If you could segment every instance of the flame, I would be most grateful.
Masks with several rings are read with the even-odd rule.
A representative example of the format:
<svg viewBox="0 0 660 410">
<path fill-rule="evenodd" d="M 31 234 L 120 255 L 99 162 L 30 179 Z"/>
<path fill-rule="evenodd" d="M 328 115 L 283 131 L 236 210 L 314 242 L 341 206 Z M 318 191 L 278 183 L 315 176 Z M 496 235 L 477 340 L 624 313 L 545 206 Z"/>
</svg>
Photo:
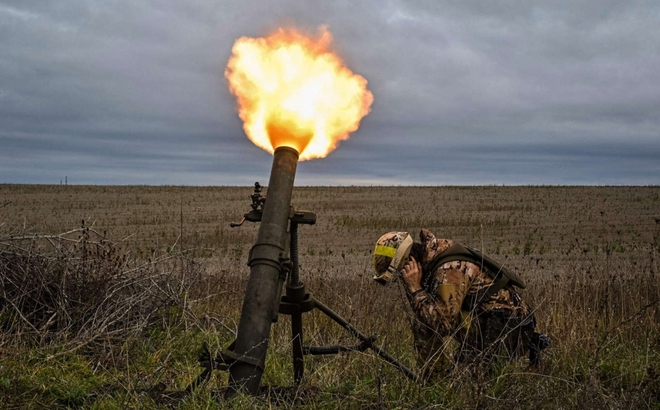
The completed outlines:
<svg viewBox="0 0 660 410">
<path fill-rule="evenodd" d="M 350 71 L 339 57 L 328 49 L 333 39 L 326 27 L 320 27 L 318 39 L 312 39 L 292 29 L 281 29 L 266 38 L 254 38 L 242 37 L 235 42 L 225 73 L 232 93 L 237 96 L 239 115 L 244 123 L 244 129 L 250 140 L 260 147 L 272 153 L 279 146 L 294 147 L 300 154 L 300 160 L 324 157 L 334 149 L 340 141 L 348 138 L 350 133 L 356 131 L 362 118 L 369 113 L 373 96 L 367 88 L 367 79 Z"/>
</svg>

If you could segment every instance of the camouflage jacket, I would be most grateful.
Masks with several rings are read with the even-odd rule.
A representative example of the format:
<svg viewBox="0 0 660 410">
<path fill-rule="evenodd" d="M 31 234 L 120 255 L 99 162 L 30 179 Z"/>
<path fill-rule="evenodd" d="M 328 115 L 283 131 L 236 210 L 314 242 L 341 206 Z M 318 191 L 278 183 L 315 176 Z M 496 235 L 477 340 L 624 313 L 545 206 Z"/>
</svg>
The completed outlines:
<svg viewBox="0 0 660 410">
<path fill-rule="evenodd" d="M 460 360 L 484 354 L 519 353 L 524 351 L 534 330 L 533 317 L 530 310 L 513 288 L 507 285 L 489 297 L 484 297 L 485 291 L 494 281 L 488 274 L 476 264 L 466 261 L 452 261 L 439 266 L 434 272 L 423 272 L 425 288 L 408 297 L 415 316 L 412 326 L 418 358 L 427 373 L 440 362 L 444 362 L 451 358 Z M 437 238 L 429 231 L 424 229 L 420 232 L 421 248 L 421 262 L 423 267 L 437 255 L 455 243 L 450 240 Z"/>
</svg>

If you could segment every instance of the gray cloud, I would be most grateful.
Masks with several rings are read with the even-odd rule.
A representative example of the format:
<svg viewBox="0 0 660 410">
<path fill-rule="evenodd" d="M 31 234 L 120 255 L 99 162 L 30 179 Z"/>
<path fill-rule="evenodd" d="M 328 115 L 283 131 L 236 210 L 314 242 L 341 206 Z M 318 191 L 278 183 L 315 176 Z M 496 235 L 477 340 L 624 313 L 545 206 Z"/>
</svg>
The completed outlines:
<svg viewBox="0 0 660 410">
<path fill-rule="evenodd" d="M 335 48 L 351 69 L 367 78 L 375 98 L 371 114 L 364 119 L 360 129 L 327 158 L 300 164 L 296 183 L 307 184 L 660 184 L 660 44 L 660 3 L 649 1 L 478 2 L 474 1 L 335 1 L 331 2 L 263 1 L 127 1 L 87 2 L 80 0 L 49 2 L 4 0 L 0 5 L 0 174 L 0 183 L 58 183 L 66 174 L 73 183 L 106 184 L 159 184 L 246 185 L 269 178 L 270 156 L 247 141 L 223 75 L 233 42 L 240 36 L 262 36 L 282 25 L 292 25 L 313 34 L 319 25 L 327 24 L 335 39 Z"/>
</svg>

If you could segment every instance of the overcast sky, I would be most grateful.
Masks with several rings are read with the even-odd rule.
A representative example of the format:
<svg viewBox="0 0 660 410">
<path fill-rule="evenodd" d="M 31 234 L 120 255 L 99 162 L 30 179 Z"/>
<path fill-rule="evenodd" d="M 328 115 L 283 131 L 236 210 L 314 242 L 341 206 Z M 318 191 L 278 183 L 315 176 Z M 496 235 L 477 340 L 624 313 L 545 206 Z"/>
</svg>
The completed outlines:
<svg viewBox="0 0 660 410">
<path fill-rule="evenodd" d="M 261 37 L 281 26 L 292 26 L 314 35 L 319 25 L 327 25 L 334 38 L 334 48 L 352 71 L 365 77 L 374 96 L 371 114 L 363 119 L 360 129 L 326 158 L 299 163 L 296 185 L 636 184 L 660 184 L 660 4 L 658 0 L 386 1 L 57 0 L 0 0 L 0 183 L 59 183 L 66 178 L 70 184 L 241 185 L 267 182 L 273 157 L 248 141 L 223 74 L 234 41 L 241 36 Z"/>
</svg>

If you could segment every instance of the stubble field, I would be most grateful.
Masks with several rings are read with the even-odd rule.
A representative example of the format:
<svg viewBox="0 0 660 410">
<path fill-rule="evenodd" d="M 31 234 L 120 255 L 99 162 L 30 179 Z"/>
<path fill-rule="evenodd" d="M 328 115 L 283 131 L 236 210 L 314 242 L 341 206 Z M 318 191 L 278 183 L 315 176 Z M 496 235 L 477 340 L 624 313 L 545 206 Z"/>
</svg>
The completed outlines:
<svg viewBox="0 0 660 410">
<path fill-rule="evenodd" d="M 209 407 L 356 408 L 660 408 L 660 286 L 657 260 L 660 255 L 660 187 L 295 187 L 292 204 L 296 209 L 316 212 L 317 225 L 300 227 L 299 249 L 302 279 L 309 290 L 365 333 L 378 335 L 378 343 L 408 366 L 416 368 L 409 322 L 411 313 L 399 287 L 382 288 L 371 282 L 371 252 L 376 238 L 390 230 L 406 230 L 416 235 L 421 228 L 481 249 L 518 273 L 528 283 L 523 296 L 535 307 L 539 331 L 549 334 L 553 342 L 540 369 L 530 370 L 525 359 L 484 368 L 450 368 L 442 380 L 423 386 L 411 381 L 369 352 L 306 358 L 306 378 L 298 389 L 272 390 L 262 398 L 239 397 L 227 402 L 219 397 L 228 375 L 217 370 L 209 383 L 188 395 L 178 395 L 201 371 L 196 361 L 204 344 L 217 353 L 233 340 L 249 270 L 246 264 L 249 250 L 256 238 L 258 225 L 247 222 L 240 228 L 229 228 L 249 210 L 252 187 L 144 187 L 0 185 L 0 309 L 0 408 L 205 408 Z M 263 385 L 292 386 L 289 319 L 282 316 L 273 328 Z M 305 345 L 357 344 L 351 336 L 316 312 L 304 314 Z"/>
</svg>

